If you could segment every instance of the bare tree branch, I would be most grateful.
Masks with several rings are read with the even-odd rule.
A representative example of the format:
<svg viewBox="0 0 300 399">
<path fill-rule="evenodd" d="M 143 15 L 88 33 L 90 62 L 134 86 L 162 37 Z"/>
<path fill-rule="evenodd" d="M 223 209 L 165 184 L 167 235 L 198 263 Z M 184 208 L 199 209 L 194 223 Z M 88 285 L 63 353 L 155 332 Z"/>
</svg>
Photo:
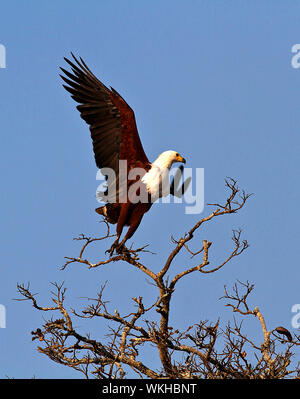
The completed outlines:
<svg viewBox="0 0 300 399">
<path fill-rule="evenodd" d="M 170 325 L 171 301 L 178 283 L 188 275 L 199 272 L 203 278 L 222 269 L 233 259 L 241 255 L 248 247 L 248 242 L 242 238 L 242 230 L 233 230 L 232 239 L 234 245 L 222 262 L 216 264 L 210 256 L 210 249 L 213 243 L 202 238 L 200 249 L 197 234 L 202 234 L 207 223 L 216 220 L 218 216 L 235 214 L 243 208 L 250 195 L 240 190 L 235 179 L 227 178 L 224 183 L 229 192 L 223 203 L 208 204 L 216 208 L 209 214 L 198 221 L 178 239 L 172 238 L 174 247 L 165 260 L 161 262 L 161 269 L 156 273 L 140 259 L 148 250 L 147 245 L 136 249 L 131 247 L 112 257 L 92 262 L 87 255 L 90 246 L 113 237 L 106 222 L 106 232 L 102 237 L 96 238 L 81 235 L 75 240 L 82 244 L 78 257 L 67 257 L 62 270 L 72 264 L 84 264 L 89 269 L 103 267 L 112 263 L 125 262 L 129 267 L 133 266 L 146 276 L 157 289 L 157 297 L 152 299 L 152 303 L 146 305 L 142 296 L 132 298 L 133 308 L 123 315 L 116 309 L 110 309 L 110 305 L 104 298 L 104 291 L 107 283 L 103 284 L 95 298 L 87 298 L 88 304 L 80 310 L 68 309 L 65 304 L 66 289 L 63 284 L 54 283 L 51 298 L 52 306 L 43 306 L 39 304 L 29 285 L 18 284 L 17 288 L 21 296 L 21 301 L 30 301 L 35 309 L 42 312 L 50 312 L 54 315 L 42 325 L 31 332 L 33 341 L 40 342 L 36 349 L 53 361 L 72 368 L 82 373 L 86 378 L 93 377 L 104 379 L 109 378 L 125 378 L 129 373 L 133 373 L 139 378 L 203 378 L 226 379 L 299 378 L 299 368 L 291 368 L 292 348 L 300 345 L 300 337 L 291 335 L 288 330 L 281 326 L 269 331 L 265 318 L 258 307 L 250 308 L 248 299 L 255 285 L 248 283 L 236 282 L 230 293 L 225 285 L 223 298 L 227 301 L 226 306 L 231 308 L 234 316 L 242 318 L 242 322 L 234 319 L 233 324 L 228 322 L 224 328 L 219 317 L 216 322 L 198 321 L 182 331 Z M 100 339 L 80 332 L 76 325 L 76 319 L 95 319 L 109 321 L 107 339 Z M 249 317 L 254 317 L 258 320 L 263 336 L 263 342 L 256 342 L 243 331 L 243 321 Z M 191 255 L 191 265 L 183 265 L 180 271 L 172 274 L 172 263 L 182 252 L 182 248 Z M 155 370 L 143 355 L 146 346 L 158 354 L 161 364 L 160 370 Z M 283 352 L 277 350 L 277 345 L 286 345 Z M 190 249 L 194 243 L 197 249 Z"/>
</svg>

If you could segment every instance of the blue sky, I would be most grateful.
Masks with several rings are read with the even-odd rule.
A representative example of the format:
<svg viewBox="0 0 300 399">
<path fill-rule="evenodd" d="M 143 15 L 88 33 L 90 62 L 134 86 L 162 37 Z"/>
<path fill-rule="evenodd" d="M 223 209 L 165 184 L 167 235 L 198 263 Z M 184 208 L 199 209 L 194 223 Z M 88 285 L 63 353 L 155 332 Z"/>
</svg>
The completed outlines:
<svg viewBox="0 0 300 399">
<path fill-rule="evenodd" d="M 216 321 L 219 316 L 224 326 L 233 316 L 218 298 L 223 295 L 223 285 L 232 286 L 237 279 L 256 284 L 250 303 L 259 306 L 270 329 L 282 324 L 293 332 L 291 306 L 300 302 L 298 249 L 299 241 L 299 130 L 300 70 L 291 67 L 291 47 L 300 41 L 300 3 L 296 1 L 166 1 L 162 2 L 130 1 L 54 1 L 5 2 L 1 9 L 0 40 L 7 50 L 7 68 L 0 69 L 1 149 L 1 258 L 0 301 L 7 309 L 7 327 L 0 330 L 0 377 L 31 378 L 79 378 L 79 373 L 54 363 L 37 353 L 29 332 L 41 325 L 43 315 L 26 303 L 15 302 L 17 282 L 30 282 L 42 304 L 49 305 L 50 281 L 66 281 L 68 305 L 75 307 L 87 304 L 81 297 L 93 297 L 105 281 L 109 280 L 105 294 L 112 308 L 128 314 L 133 296 L 143 296 L 147 304 L 156 296 L 155 288 L 147 283 L 144 275 L 124 264 L 118 264 L 90 271 L 79 265 L 72 265 L 64 271 L 59 270 L 65 257 L 78 255 L 79 245 L 71 239 L 80 234 L 99 236 L 104 231 L 93 209 L 99 205 L 94 196 L 98 184 L 88 128 L 80 118 L 73 102 L 61 86 L 58 67 L 64 65 L 63 57 L 73 52 L 83 57 L 91 69 L 104 83 L 117 89 L 134 109 L 142 142 L 150 160 L 166 149 L 174 149 L 187 158 L 187 166 L 205 168 L 205 203 L 218 202 L 225 198 L 224 177 L 229 176 L 238 179 L 240 187 L 255 194 L 240 214 L 216 220 L 199 233 L 194 245 L 204 239 L 212 240 L 211 265 L 215 265 L 231 252 L 231 229 L 241 227 L 250 245 L 247 251 L 218 272 L 211 275 L 192 274 L 179 284 L 172 303 L 171 325 L 182 329 L 204 318 Z M 183 205 L 154 205 L 132 240 L 136 246 L 150 243 L 150 249 L 158 255 L 145 256 L 145 263 L 155 271 L 159 270 L 173 246 L 169 236 L 179 237 L 201 217 L 209 214 L 210 208 L 206 206 L 202 215 L 185 215 Z M 83 332 L 91 332 L 100 338 L 105 335 L 107 323 L 85 323 L 78 319 L 76 326 Z M 257 320 L 249 320 L 244 323 L 249 335 L 261 342 L 262 334 Z M 100 259 L 108 245 L 99 243 L 89 252 L 92 259 Z M 183 256 L 174 263 L 171 275 L 191 262 L 187 256 Z M 146 350 L 145 362 L 159 362 Z"/>
</svg>

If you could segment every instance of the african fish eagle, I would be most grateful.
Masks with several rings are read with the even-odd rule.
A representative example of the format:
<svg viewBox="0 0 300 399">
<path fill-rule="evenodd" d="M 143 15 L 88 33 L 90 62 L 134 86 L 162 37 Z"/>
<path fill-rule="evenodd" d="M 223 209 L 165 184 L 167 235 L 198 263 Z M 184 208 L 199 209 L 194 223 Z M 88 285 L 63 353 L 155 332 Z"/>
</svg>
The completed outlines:
<svg viewBox="0 0 300 399">
<path fill-rule="evenodd" d="M 155 200 L 168 194 L 161 189 L 163 180 L 168 179 L 171 166 L 175 162 L 185 163 L 185 159 L 177 152 L 169 150 L 161 153 L 153 163 L 148 160 L 140 140 L 133 111 L 117 91 L 104 85 L 90 70 L 82 59 L 78 60 L 71 52 L 74 61 L 64 58 L 71 68 L 72 73 L 64 69 L 60 68 L 66 76 L 60 75 L 67 85 L 62 85 L 79 105 L 77 107 L 83 120 L 89 125 L 93 144 L 93 148 L 96 164 L 101 171 L 108 168 L 114 171 L 116 177 L 114 183 L 107 181 L 108 185 L 105 194 L 110 193 L 110 185 L 119 183 L 120 177 L 120 161 L 126 161 L 127 169 L 126 193 L 121 185 L 113 190 L 116 195 L 113 201 L 106 197 L 106 205 L 96 209 L 96 212 L 104 216 L 107 221 L 112 224 L 117 223 L 117 238 L 108 252 L 112 255 L 115 249 L 118 253 L 123 252 L 125 242 L 134 234 L 140 223 L 144 214 L 148 211 Z M 133 201 L 128 195 L 130 188 L 138 180 L 140 184 L 138 195 L 144 190 L 147 195 L 143 200 Z M 138 179 L 129 178 L 130 172 L 137 168 L 142 171 Z M 124 226 L 130 226 L 122 241 L 118 243 Z M 119 200 L 123 194 L 123 201 Z"/>
</svg>

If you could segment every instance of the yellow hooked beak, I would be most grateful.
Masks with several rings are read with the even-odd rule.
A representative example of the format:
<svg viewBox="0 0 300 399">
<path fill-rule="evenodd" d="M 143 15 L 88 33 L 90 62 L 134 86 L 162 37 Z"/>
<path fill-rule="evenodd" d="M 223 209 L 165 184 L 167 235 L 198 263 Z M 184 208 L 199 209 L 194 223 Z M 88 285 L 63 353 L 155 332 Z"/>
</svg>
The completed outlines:
<svg viewBox="0 0 300 399">
<path fill-rule="evenodd" d="M 186 162 L 186 161 L 179 153 L 176 157 L 176 160 L 179 162 L 181 162 L 185 164 Z"/>
</svg>

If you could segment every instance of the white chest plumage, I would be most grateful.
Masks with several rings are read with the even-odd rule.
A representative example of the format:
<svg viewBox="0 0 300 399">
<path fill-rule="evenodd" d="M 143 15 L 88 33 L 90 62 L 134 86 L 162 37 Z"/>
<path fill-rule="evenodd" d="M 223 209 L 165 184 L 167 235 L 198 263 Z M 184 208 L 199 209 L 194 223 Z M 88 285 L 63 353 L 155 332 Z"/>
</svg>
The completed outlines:
<svg viewBox="0 0 300 399">
<path fill-rule="evenodd" d="M 169 168 L 161 168 L 153 163 L 151 169 L 143 176 L 142 180 L 145 185 L 146 183 L 147 190 L 151 195 L 153 201 L 154 201 L 161 197 L 167 196 L 169 193 Z"/>
<path fill-rule="evenodd" d="M 151 196 L 153 202 L 157 200 L 158 198 L 167 196 L 170 192 L 169 177 L 169 171 L 174 161 L 174 151 L 167 151 L 163 153 L 152 163 L 151 168 L 143 177 L 142 180 Z"/>
</svg>

